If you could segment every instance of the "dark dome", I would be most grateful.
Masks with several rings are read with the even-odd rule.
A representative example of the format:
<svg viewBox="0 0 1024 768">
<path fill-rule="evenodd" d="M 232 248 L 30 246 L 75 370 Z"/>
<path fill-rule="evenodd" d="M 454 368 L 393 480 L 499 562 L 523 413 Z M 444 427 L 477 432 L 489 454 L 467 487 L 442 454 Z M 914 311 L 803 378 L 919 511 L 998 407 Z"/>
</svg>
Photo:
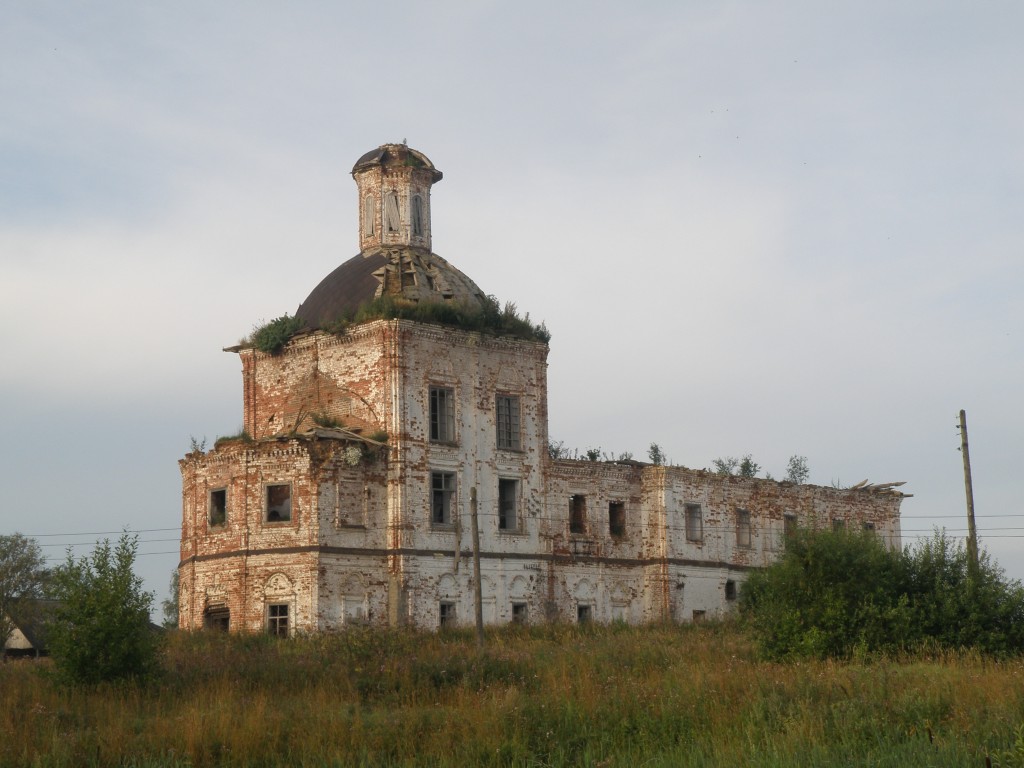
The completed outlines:
<svg viewBox="0 0 1024 768">
<path fill-rule="evenodd" d="M 358 255 L 345 262 L 324 278 L 294 313 L 311 329 L 318 329 L 340 319 L 351 319 L 361 306 L 384 294 L 415 301 L 450 301 L 481 306 L 484 295 L 478 286 L 464 274 L 442 258 L 423 249 L 405 247 L 376 249 Z"/>
<path fill-rule="evenodd" d="M 411 148 L 404 144 L 385 144 L 366 153 L 357 160 L 352 170 L 352 174 L 375 166 L 396 165 L 410 166 L 425 169 L 431 172 L 433 183 L 438 181 L 444 176 L 423 153 Z"/>
<path fill-rule="evenodd" d="M 386 265 L 387 259 L 382 251 L 365 255 L 360 254 L 343 263 L 322 280 L 296 311 L 296 317 L 301 318 L 309 328 L 315 329 L 340 318 L 353 315 L 358 308 L 374 298 L 381 283 L 372 273 Z"/>
</svg>

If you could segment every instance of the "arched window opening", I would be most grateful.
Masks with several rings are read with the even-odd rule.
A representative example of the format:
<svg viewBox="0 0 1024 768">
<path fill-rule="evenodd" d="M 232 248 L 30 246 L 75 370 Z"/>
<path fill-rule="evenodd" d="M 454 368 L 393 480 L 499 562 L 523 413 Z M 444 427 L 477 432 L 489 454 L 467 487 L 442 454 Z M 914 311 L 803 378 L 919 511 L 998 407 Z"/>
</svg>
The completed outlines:
<svg viewBox="0 0 1024 768">
<path fill-rule="evenodd" d="M 414 236 L 422 237 L 424 235 L 423 216 L 423 204 L 422 197 L 418 195 L 413 195 L 411 202 L 412 228 Z"/>
<path fill-rule="evenodd" d="M 385 206 L 385 229 L 387 233 L 398 233 L 400 230 L 400 219 L 398 197 L 396 193 L 392 192 L 386 197 Z"/>
<path fill-rule="evenodd" d="M 371 195 L 367 195 L 364 200 L 363 213 L 364 218 L 363 225 L 363 229 L 366 236 L 373 236 L 375 233 L 375 221 L 376 217 L 375 204 L 375 198 Z"/>
</svg>

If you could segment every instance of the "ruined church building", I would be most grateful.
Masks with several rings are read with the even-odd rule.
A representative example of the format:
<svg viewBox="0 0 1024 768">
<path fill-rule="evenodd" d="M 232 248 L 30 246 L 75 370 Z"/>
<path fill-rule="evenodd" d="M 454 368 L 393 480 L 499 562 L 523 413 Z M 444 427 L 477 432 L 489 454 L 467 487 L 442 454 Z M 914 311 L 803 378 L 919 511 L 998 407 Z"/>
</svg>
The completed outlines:
<svg viewBox="0 0 1024 768">
<path fill-rule="evenodd" d="M 872 528 L 894 547 L 900 543 L 899 508 L 903 495 L 888 485 L 843 489 L 713 474 L 707 471 L 637 462 L 553 458 L 549 453 L 547 399 L 547 334 L 522 323 L 517 333 L 423 320 L 443 314 L 396 317 L 395 308 L 442 303 L 493 311 L 485 294 L 470 278 L 431 251 L 431 186 L 443 177 L 425 155 L 402 144 L 386 144 L 362 156 L 351 171 L 358 188 L 360 253 L 330 273 L 296 310 L 305 327 L 269 353 L 247 343 L 228 349 L 242 359 L 244 434 L 182 458 L 183 502 L 180 575 L 180 625 L 288 634 L 342 629 L 352 623 L 430 628 L 474 622 L 471 511 L 478 515 L 484 623 L 689 621 L 728 613 L 748 572 L 777 558 L 789 526 Z"/>
</svg>

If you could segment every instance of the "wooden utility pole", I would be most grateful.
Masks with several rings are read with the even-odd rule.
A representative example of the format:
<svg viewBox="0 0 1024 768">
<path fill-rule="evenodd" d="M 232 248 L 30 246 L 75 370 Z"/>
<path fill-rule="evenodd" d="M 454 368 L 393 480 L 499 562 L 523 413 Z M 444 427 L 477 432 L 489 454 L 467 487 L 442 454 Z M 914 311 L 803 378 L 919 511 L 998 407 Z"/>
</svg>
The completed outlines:
<svg viewBox="0 0 1024 768">
<path fill-rule="evenodd" d="M 966 498 L 967 505 L 968 535 L 967 551 L 968 557 L 968 571 L 970 579 L 974 582 L 979 572 L 979 563 L 977 534 L 976 530 L 972 480 L 968 442 L 968 436 L 965 410 L 959 410 L 959 423 L 962 443 L 961 450 L 963 458 Z"/>
<path fill-rule="evenodd" d="M 482 649 L 484 645 L 482 602 L 482 591 L 480 565 L 480 553 L 479 536 L 477 490 L 475 486 L 470 489 L 470 500 L 473 554 L 474 602 L 477 640 L 478 647 Z"/>
</svg>

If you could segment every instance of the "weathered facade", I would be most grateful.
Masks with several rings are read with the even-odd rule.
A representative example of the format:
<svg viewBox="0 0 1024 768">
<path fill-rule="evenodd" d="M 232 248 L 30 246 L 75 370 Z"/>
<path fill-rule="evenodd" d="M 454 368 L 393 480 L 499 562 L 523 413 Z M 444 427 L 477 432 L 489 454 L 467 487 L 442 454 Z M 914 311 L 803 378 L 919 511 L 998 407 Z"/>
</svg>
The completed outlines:
<svg viewBox="0 0 1024 768">
<path fill-rule="evenodd" d="M 699 470 L 625 462 L 555 460 L 548 454 L 546 341 L 399 319 L 362 319 L 356 313 L 375 297 L 483 308 L 487 300 L 475 283 L 430 250 L 430 186 L 442 177 L 425 156 L 403 145 L 386 145 L 360 158 L 352 172 L 359 188 L 360 253 L 326 278 L 297 309 L 307 328 L 272 355 L 245 344 L 231 349 L 242 359 L 245 435 L 183 458 L 183 512 L 180 575 L 180 621 L 183 628 L 215 627 L 280 633 L 331 630 L 362 622 L 427 627 L 472 622 L 474 614 L 470 521 L 475 508 L 478 521 L 484 622 L 692 620 L 727 612 L 747 572 L 774 559 L 789 525 L 869 527 L 898 546 L 900 494 L 888 486 L 845 490 L 718 475 Z"/>
</svg>

